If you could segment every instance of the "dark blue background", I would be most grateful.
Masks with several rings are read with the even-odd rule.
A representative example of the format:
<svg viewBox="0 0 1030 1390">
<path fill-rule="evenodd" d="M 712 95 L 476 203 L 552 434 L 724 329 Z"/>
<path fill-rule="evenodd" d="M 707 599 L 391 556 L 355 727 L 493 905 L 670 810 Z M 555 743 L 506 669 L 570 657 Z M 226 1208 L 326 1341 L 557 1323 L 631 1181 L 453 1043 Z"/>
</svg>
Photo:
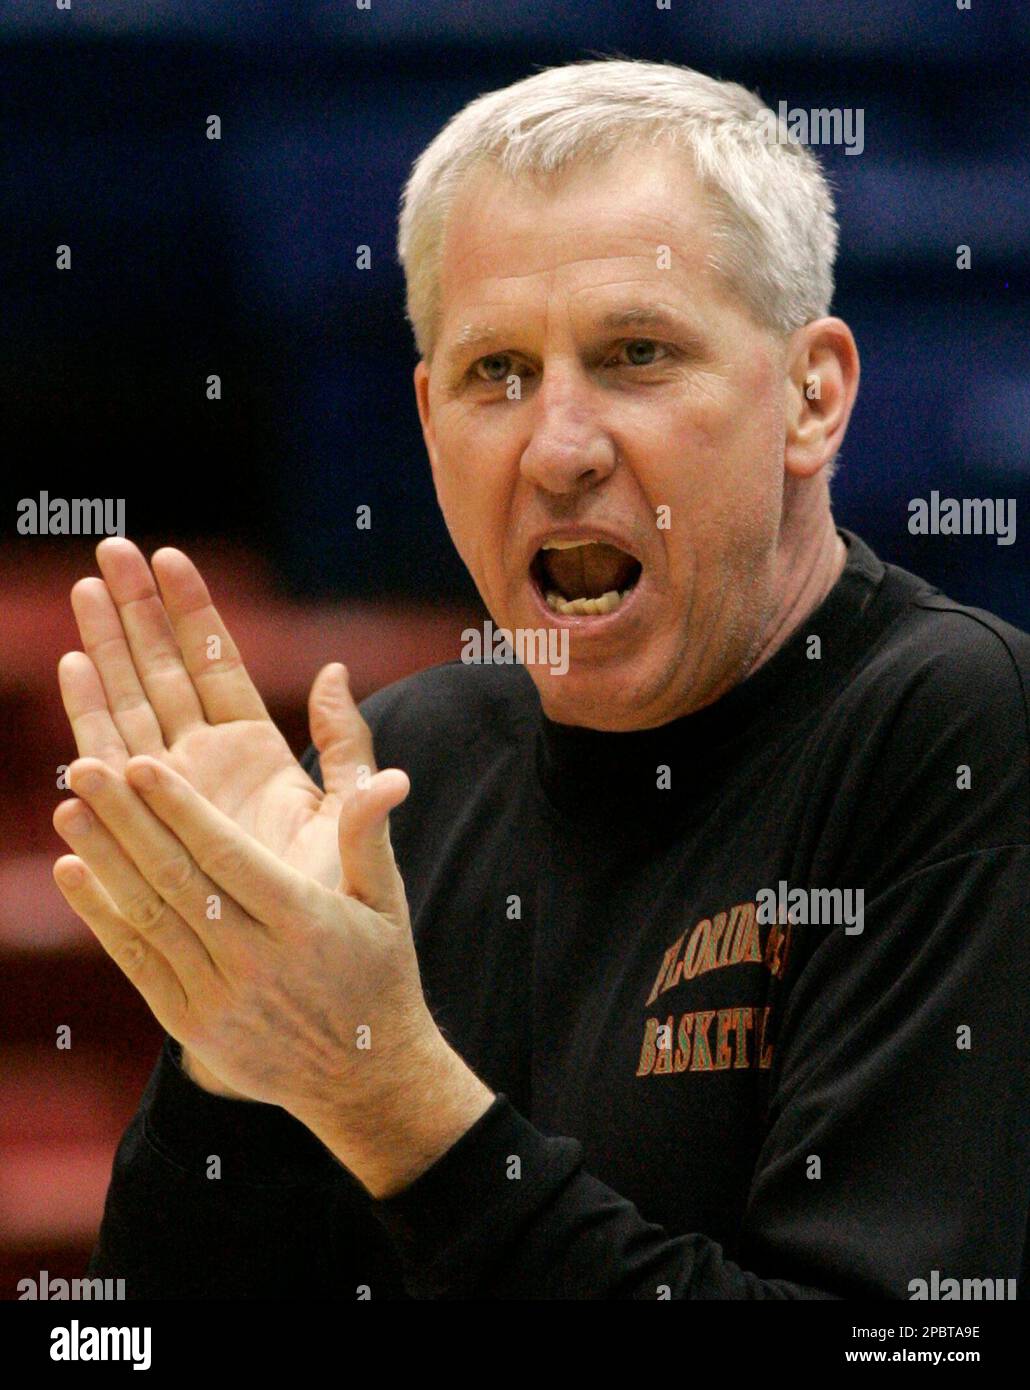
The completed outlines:
<svg viewBox="0 0 1030 1390">
<path fill-rule="evenodd" d="M 374 0 L 370 11 L 312 0 L 78 0 L 64 13 L 49 0 L 0 4 L 5 121 L 0 216 L 10 259 L 1 289 L 5 326 L 0 342 L 8 481 L 16 495 L 126 496 L 130 535 L 164 541 L 225 534 L 265 550 L 297 593 L 463 593 L 467 582 L 437 512 L 410 384 L 415 355 L 394 250 L 397 198 L 412 161 L 450 115 L 474 96 L 552 64 L 603 54 L 674 60 L 758 89 L 769 105 L 863 107 L 866 151 L 819 150 L 837 189 L 843 241 L 834 311 L 852 323 L 863 356 L 863 385 L 834 486 L 835 513 L 889 558 L 927 576 L 954 595 L 1030 628 L 1027 545 L 999 546 L 992 537 L 910 537 L 907 502 L 936 488 L 945 496 L 1014 497 L 1027 518 L 1030 405 L 1026 249 L 1030 242 L 1027 62 L 1030 4 L 978 1 L 965 13 L 946 0 L 737 0 L 659 10 L 650 1 Z M 222 376 L 224 400 L 208 403 L 203 384 L 212 371 Z M 373 505 L 373 531 L 354 530 L 355 507 Z M 57 244 L 72 245 L 72 272 L 54 270 Z M 972 246 L 973 269 L 955 269 L 957 244 Z M 221 142 L 204 138 L 208 114 L 222 117 Z M 372 247 L 372 270 L 355 269 L 355 247 Z M 14 533 L 14 502 L 4 510 L 3 541 Z"/>
</svg>

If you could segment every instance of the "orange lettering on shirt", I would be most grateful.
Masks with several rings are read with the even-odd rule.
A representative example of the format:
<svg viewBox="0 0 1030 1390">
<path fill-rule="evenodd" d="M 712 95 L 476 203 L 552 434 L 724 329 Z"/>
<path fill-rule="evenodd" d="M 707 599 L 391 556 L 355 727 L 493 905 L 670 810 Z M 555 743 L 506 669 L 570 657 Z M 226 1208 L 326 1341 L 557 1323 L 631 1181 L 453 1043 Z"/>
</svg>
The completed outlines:
<svg viewBox="0 0 1030 1390">
<path fill-rule="evenodd" d="M 694 1013 L 684 1013 L 680 1019 L 678 1034 L 678 1046 L 674 1058 L 674 1071 L 678 1073 L 686 1070 L 689 1066 L 691 1051 L 691 1031 L 694 1020 Z"/>
<path fill-rule="evenodd" d="M 643 1076 L 650 1074 L 654 1067 L 656 1056 L 655 1040 L 657 1035 L 658 1021 L 655 1017 L 646 1019 L 642 1049 L 636 1075 Z"/>
<path fill-rule="evenodd" d="M 771 1042 L 766 1046 L 765 1039 L 770 1013 L 770 1007 L 766 1006 L 759 1015 L 758 1050 L 758 1068 L 767 1070 L 771 1065 L 773 1046 Z"/>
<path fill-rule="evenodd" d="M 690 1070 L 695 1071 L 712 1071 L 713 1067 L 708 1035 L 708 1029 L 712 1020 L 716 1015 L 716 1011 L 698 1011 L 695 1016 L 693 1057 Z"/>
<path fill-rule="evenodd" d="M 727 1069 L 731 1066 L 732 1060 L 728 1037 L 728 1032 L 734 1015 L 738 1010 L 726 1008 L 718 1010 L 716 1043 L 713 1070 Z"/>
<path fill-rule="evenodd" d="M 675 964 L 686 934 L 685 931 L 676 942 L 666 951 L 656 980 L 649 996 L 645 1003 L 645 1007 L 649 1006 L 657 997 L 659 993 L 679 982 L 682 967 Z M 667 975 L 674 978 L 667 979 Z"/>
</svg>

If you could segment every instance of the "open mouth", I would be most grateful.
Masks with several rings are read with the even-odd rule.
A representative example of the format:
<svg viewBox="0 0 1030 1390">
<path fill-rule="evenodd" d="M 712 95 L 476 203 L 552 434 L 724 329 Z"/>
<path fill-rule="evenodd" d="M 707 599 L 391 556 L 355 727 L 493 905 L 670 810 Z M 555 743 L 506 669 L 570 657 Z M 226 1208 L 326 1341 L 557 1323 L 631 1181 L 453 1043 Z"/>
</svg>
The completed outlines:
<svg viewBox="0 0 1030 1390">
<path fill-rule="evenodd" d="M 632 556 L 610 543 L 594 540 L 547 541 L 536 554 L 530 566 L 531 577 L 552 610 L 570 616 L 592 616 L 612 613 L 617 609 L 639 580 L 642 570 L 641 564 Z"/>
</svg>

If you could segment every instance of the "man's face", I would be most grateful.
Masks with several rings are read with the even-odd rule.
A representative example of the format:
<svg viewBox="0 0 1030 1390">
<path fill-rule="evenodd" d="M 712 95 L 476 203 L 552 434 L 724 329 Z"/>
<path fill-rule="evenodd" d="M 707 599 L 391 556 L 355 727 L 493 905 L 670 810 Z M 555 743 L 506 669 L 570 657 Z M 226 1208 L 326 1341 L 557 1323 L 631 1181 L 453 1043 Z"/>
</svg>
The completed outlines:
<svg viewBox="0 0 1030 1390">
<path fill-rule="evenodd" d="M 452 537 L 496 625 L 509 629 L 568 628 L 569 667 L 563 675 L 541 664 L 528 667 L 548 715 L 559 722 L 612 730 L 655 726 L 710 702 L 748 672 L 774 609 L 773 570 L 781 518 L 786 396 L 783 345 L 761 326 L 706 262 L 717 245 L 700 187 L 689 166 L 666 151 L 640 149 L 599 166 L 576 169 L 551 185 L 510 182 L 488 168 L 471 175 L 449 219 L 442 257 L 440 316 L 432 361 L 415 369 L 416 393 L 438 497 Z"/>
</svg>

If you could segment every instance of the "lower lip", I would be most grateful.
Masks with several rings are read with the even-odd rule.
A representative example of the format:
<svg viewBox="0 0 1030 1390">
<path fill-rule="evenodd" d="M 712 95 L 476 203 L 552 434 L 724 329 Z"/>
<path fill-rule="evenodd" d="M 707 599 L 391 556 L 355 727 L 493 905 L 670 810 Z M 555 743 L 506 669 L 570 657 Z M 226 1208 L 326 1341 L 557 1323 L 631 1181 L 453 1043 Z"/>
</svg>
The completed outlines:
<svg viewBox="0 0 1030 1390">
<path fill-rule="evenodd" d="M 528 580 L 535 606 L 552 625 L 561 628 L 567 628 L 585 637 L 607 635 L 634 610 L 641 590 L 647 581 L 643 571 L 634 586 L 622 600 L 617 609 L 605 614 L 566 614 L 551 608 L 531 575 Z"/>
</svg>

